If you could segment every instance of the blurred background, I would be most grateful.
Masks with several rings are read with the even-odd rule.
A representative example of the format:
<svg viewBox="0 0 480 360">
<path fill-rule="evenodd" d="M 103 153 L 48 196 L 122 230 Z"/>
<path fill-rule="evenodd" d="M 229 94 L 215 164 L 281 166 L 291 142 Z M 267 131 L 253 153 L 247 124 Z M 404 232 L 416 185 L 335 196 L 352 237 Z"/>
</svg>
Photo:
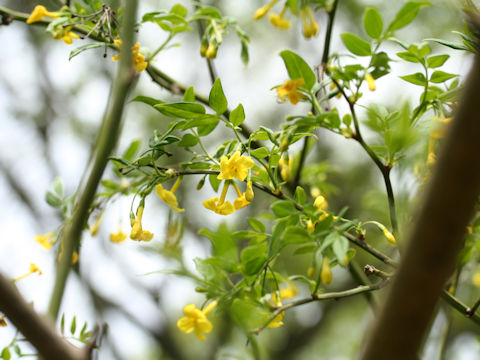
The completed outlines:
<svg viewBox="0 0 480 360">
<path fill-rule="evenodd" d="M 34 241 L 34 235 L 53 231 L 61 225 L 61 215 L 44 201 L 55 178 L 61 178 L 67 195 L 73 194 L 85 170 L 105 108 L 117 63 L 110 61 L 113 51 L 103 58 L 103 48 L 87 51 L 69 61 L 70 50 L 91 40 L 75 40 L 72 46 L 53 40 L 42 26 L 14 22 L 0 28 L 0 218 L 0 272 L 12 278 L 27 272 L 31 262 L 37 264 L 44 274 L 34 274 L 16 283 L 22 294 L 40 312 L 46 311 L 53 286 L 56 254 Z M 245 334 L 233 327 L 229 319 L 218 314 L 211 316 L 215 328 L 205 342 L 180 332 L 175 325 L 186 303 L 202 304 L 204 296 L 195 292 L 195 284 L 190 280 L 164 272 L 177 269 L 179 257 L 188 269 L 195 271 L 193 258 L 209 256 L 209 240 L 197 234 L 204 227 L 215 229 L 224 221 L 230 229 L 245 229 L 248 217 L 268 212 L 271 199 L 261 195 L 238 215 L 223 217 L 204 209 L 200 202 L 214 195 L 207 185 L 198 193 L 195 188 L 201 177 L 184 179 L 177 193 L 184 214 L 173 213 L 157 196 L 147 197 L 143 225 L 156 235 L 150 243 L 128 241 L 118 244 L 109 242 L 109 234 L 121 228 L 128 234 L 130 230 L 129 215 L 132 197 L 120 197 L 105 210 L 98 233 L 93 237 L 86 231 L 83 237 L 78 270 L 70 276 L 61 310 L 67 330 L 76 315 L 77 333 L 86 321 L 88 330 L 97 325 L 109 324 L 98 355 L 98 359 L 253 359 Z M 301 34 L 301 20 L 291 17 L 292 28 L 286 32 L 273 28 L 267 19 L 253 22 L 252 15 L 265 1 L 248 0 L 236 1 L 203 1 L 219 8 L 223 14 L 233 16 L 251 38 L 249 65 L 244 67 L 240 59 L 240 44 L 234 34 L 227 36 L 214 61 L 231 109 L 241 102 L 245 109 L 247 125 L 251 128 L 263 125 L 276 130 L 288 115 L 308 112 L 308 106 L 278 102 L 273 86 L 283 83 L 288 76 L 278 52 L 287 49 L 297 52 L 312 66 L 320 63 L 327 20 L 326 13 L 317 13 L 321 34 L 307 41 Z M 364 296 L 335 301 L 313 303 L 288 311 L 282 328 L 264 330 L 257 338 L 266 359 L 353 359 L 360 349 L 372 312 Z M 334 212 L 348 205 L 347 217 L 389 223 L 386 197 L 379 172 L 355 142 L 321 130 L 316 133 L 319 139 L 306 163 L 323 165 L 305 168 L 309 175 L 317 178 Z M 177 41 L 182 45 L 161 53 L 154 64 L 173 78 L 203 94 L 208 94 L 211 85 L 206 62 L 199 54 L 200 44 L 198 31 L 181 34 Z M 478 329 L 469 321 L 441 309 L 425 346 L 424 359 L 439 359 L 447 318 L 454 318 L 447 336 L 445 359 L 475 359 L 479 357 Z M 427 37 L 460 42 L 452 31 L 464 29 L 459 1 L 437 1 L 423 10 L 411 25 L 397 33 L 397 37 L 406 42 L 419 42 Z M 361 17 L 366 6 L 376 6 L 387 23 L 405 2 L 340 0 L 332 38 L 331 53 L 346 53 L 339 35 L 347 31 L 364 36 Z M 365 89 L 361 104 L 380 103 L 388 107 L 419 100 L 420 90 L 397 77 L 419 70 L 403 63 L 392 63 L 393 73 L 378 80 L 375 93 Z M 130 103 L 127 108 L 122 136 L 117 151 L 120 155 L 133 140 L 140 139 L 144 150 L 154 130 L 166 129 L 168 120 L 142 103 Z M 408 230 L 410 205 L 418 189 L 418 182 L 413 173 L 414 156 L 404 162 L 393 175 L 402 228 Z M 443 70 L 465 76 L 471 63 L 471 56 L 431 43 L 433 53 L 452 55 Z M 133 96 L 144 95 L 167 101 L 179 98 L 160 88 L 143 72 Z M 138 39 L 142 48 L 154 50 L 166 36 L 156 24 L 146 23 L 139 28 Z M 51 10 L 60 8 L 56 1 L 0 1 L 2 6 L 28 13 L 39 3 Z M 168 8 L 179 2 L 193 12 L 192 1 L 165 1 L 141 0 L 139 14 Z M 303 271 L 309 266 L 309 258 L 293 257 L 281 260 L 286 272 Z M 337 267 L 329 290 L 345 289 L 354 284 L 348 274 Z M 10 323 L 6 328 L 0 328 L 0 348 L 7 346 L 17 334 Z M 479 290 L 468 284 L 457 295 L 467 304 L 472 303 Z M 357 251 L 359 264 L 377 264 L 373 258 Z M 223 137 L 220 129 L 207 142 L 213 150 Z M 391 42 L 383 48 L 393 59 L 400 48 Z M 188 154 L 178 153 L 170 159 L 172 165 L 188 159 Z M 476 268 L 472 267 L 462 275 L 467 284 Z M 332 105 L 345 110 L 341 100 L 334 100 Z M 108 167 L 104 178 L 114 178 L 113 171 Z M 115 9 L 120 1 L 105 1 Z M 25 354 L 35 351 L 22 343 Z M 299 288 L 305 296 L 309 291 Z"/>
</svg>

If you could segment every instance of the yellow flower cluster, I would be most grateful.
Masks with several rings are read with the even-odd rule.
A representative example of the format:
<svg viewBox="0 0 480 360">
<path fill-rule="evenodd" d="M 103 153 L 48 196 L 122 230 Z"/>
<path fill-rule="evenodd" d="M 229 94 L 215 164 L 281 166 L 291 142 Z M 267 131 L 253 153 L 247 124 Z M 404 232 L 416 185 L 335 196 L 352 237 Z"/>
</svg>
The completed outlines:
<svg viewBox="0 0 480 360">
<path fill-rule="evenodd" d="M 290 180 L 293 166 L 293 158 L 288 156 L 288 160 L 286 157 L 282 157 L 279 161 L 280 173 L 281 178 L 285 181 L 289 181 Z"/>
<path fill-rule="evenodd" d="M 148 64 L 149 63 L 145 61 L 145 58 L 139 51 L 140 44 L 137 42 L 132 48 L 131 50 L 132 54 L 132 62 L 133 66 L 138 73 L 139 73 L 147 68 Z M 118 40 L 114 40 L 114 44 L 121 48 L 122 44 L 122 40 L 116 39 Z M 120 56 L 120 54 L 117 55 L 111 58 L 113 59 L 111 60 L 115 61 L 119 60 Z"/>
<path fill-rule="evenodd" d="M 279 291 L 273 293 L 271 298 L 273 303 L 278 307 L 282 306 L 282 300 L 290 299 L 294 297 L 298 294 L 298 288 L 292 283 L 290 286 Z M 285 315 L 284 311 L 280 312 L 268 325 L 269 328 L 277 328 L 283 326 L 283 319 Z"/>
<path fill-rule="evenodd" d="M 234 179 L 237 179 L 243 181 L 247 178 L 249 169 L 255 165 L 250 156 L 240 156 L 240 154 L 237 150 L 230 158 L 226 156 L 221 156 L 220 173 L 217 178 L 221 180 L 226 180 L 224 184 L 220 198 L 216 197 L 208 199 L 203 202 L 204 207 L 221 215 L 228 215 L 248 205 L 254 199 L 254 195 L 251 181 L 247 181 L 247 186 L 246 190 L 243 194 L 239 188 Z M 237 196 L 233 204 L 226 199 L 227 192 L 231 182 L 233 183 Z"/>
<path fill-rule="evenodd" d="M 304 85 L 304 78 L 298 78 L 300 79 L 286 80 L 284 84 L 276 88 L 277 93 L 280 99 L 286 103 L 287 99 L 294 105 L 295 105 L 302 99 L 307 97 L 305 95 L 298 91 L 298 88 Z"/>
<path fill-rule="evenodd" d="M 213 42 L 211 42 L 211 43 L 207 45 L 207 43 L 202 43 L 200 51 L 200 53 L 202 57 L 206 57 L 208 59 L 212 59 L 216 58 L 217 55 L 218 45 L 217 45 Z"/>
<path fill-rule="evenodd" d="M 29 17 L 26 21 L 27 24 L 31 24 L 40 21 L 45 17 L 58 18 L 61 14 L 58 12 L 49 12 L 45 7 L 41 5 L 37 5 L 32 12 Z M 72 44 L 74 39 L 78 39 L 80 38 L 76 33 L 72 31 L 73 26 L 62 27 L 62 25 L 58 25 L 53 33 L 54 39 L 63 40 L 67 44 Z"/>
<path fill-rule="evenodd" d="M 194 332 L 197 338 L 203 341 L 206 339 L 204 335 L 209 333 L 212 331 L 213 327 L 212 323 L 207 319 L 207 314 L 216 307 L 217 303 L 216 301 L 212 301 L 206 308 L 202 310 L 198 309 L 194 304 L 189 304 L 184 307 L 183 312 L 185 316 L 181 318 L 177 321 L 177 325 L 180 330 L 185 333 L 189 333 Z"/>
<path fill-rule="evenodd" d="M 143 205 L 139 205 L 137 212 L 137 216 L 136 219 L 131 219 L 132 230 L 131 231 L 130 237 L 132 240 L 141 241 L 149 241 L 153 238 L 153 234 L 150 231 L 142 229 L 142 224 L 141 224 L 143 213 L 144 208 Z"/>
<path fill-rule="evenodd" d="M 73 39 L 78 39 L 80 38 L 75 32 L 71 31 L 73 27 L 72 26 L 68 26 L 55 31 L 53 35 L 54 39 L 61 40 L 62 40 L 67 44 L 71 44 L 73 43 Z"/>
</svg>

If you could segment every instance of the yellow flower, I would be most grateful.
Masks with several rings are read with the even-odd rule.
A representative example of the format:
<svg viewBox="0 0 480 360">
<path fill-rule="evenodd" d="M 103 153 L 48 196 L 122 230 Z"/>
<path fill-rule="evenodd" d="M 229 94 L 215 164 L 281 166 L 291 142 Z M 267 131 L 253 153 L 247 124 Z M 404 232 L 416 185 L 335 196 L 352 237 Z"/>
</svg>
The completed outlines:
<svg viewBox="0 0 480 360">
<path fill-rule="evenodd" d="M 387 228 L 383 228 L 382 230 L 384 235 L 388 242 L 395 246 L 396 245 L 396 241 L 394 236 Z"/>
<path fill-rule="evenodd" d="M 207 59 L 212 59 L 216 58 L 217 52 L 217 47 L 214 43 L 210 43 L 208 47 L 205 52 L 205 55 Z"/>
<path fill-rule="evenodd" d="M 72 259 L 71 264 L 73 265 L 77 263 L 78 261 L 79 256 L 77 251 L 74 251 L 72 254 Z"/>
<path fill-rule="evenodd" d="M 78 39 L 80 38 L 76 33 L 71 31 L 73 26 L 69 26 L 59 31 L 55 31 L 53 35 L 54 39 L 60 40 L 59 39 L 63 40 L 66 44 L 72 44 L 73 40 L 71 39 Z"/>
<path fill-rule="evenodd" d="M 143 213 L 144 207 L 140 205 L 137 211 L 137 218 L 134 220 L 132 220 L 132 230 L 130 236 L 131 240 L 142 241 L 149 241 L 153 238 L 153 234 L 151 232 L 142 229 L 142 224 L 141 224 Z"/>
<path fill-rule="evenodd" d="M 42 271 L 38 268 L 36 264 L 32 263 L 30 265 L 29 272 L 23 275 L 13 278 L 12 281 L 17 281 L 21 279 L 25 278 L 30 275 L 36 272 L 38 272 L 39 275 L 42 275 Z"/>
<path fill-rule="evenodd" d="M 0 316 L 0 327 L 6 327 L 7 325 L 6 321 L 5 320 L 5 315 L 1 315 L 3 316 Z"/>
<path fill-rule="evenodd" d="M 225 182 L 220 199 L 216 197 L 208 199 L 203 202 L 203 206 L 208 209 L 218 214 L 223 215 L 230 215 L 235 211 L 235 207 L 231 203 L 230 201 L 225 201 L 225 200 L 229 185 L 229 182 Z"/>
<path fill-rule="evenodd" d="M 269 17 L 270 22 L 276 27 L 282 30 L 286 30 L 290 28 L 291 24 L 289 20 L 284 18 L 283 16 L 285 13 L 287 8 L 285 5 L 280 13 L 281 14 L 270 14 Z"/>
<path fill-rule="evenodd" d="M 376 89 L 375 79 L 373 77 L 370 73 L 368 73 L 365 75 L 365 79 L 368 85 L 369 90 L 371 91 L 375 91 Z"/>
<path fill-rule="evenodd" d="M 303 26 L 303 31 L 304 37 L 308 39 L 317 35 L 319 29 L 319 25 L 316 21 L 310 6 L 307 5 L 305 8 L 301 9 L 301 13 Z M 308 15 L 308 20 L 307 18 Z"/>
<path fill-rule="evenodd" d="M 53 232 L 49 232 L 43 235 L 35 235 L 34 240 L 35 238 L 35 241 L 41 244 L 46 250 L 50 250 L 53 244 L 55 244 L 56 240 L 55 236 Z"/>
<path fill-rule="evenodd" d="M 310 218 L 307 223 L 307 228 L 308 232 L 313 233 L 315 229 L 315 225 Z"/>
<path fill-rule="evenodd" d="M 328 257 L 324 257 L 322 261 L 321 274 L 321 278 L 322 282 L 326 285 L 330 284 L 332 280 L 332 272 L 330 266 Z"/>
<path fill-rule="evenodd" d="M 275 317 L 268 325 L 269 328 L 277 328 L 283 326 L 283 321 L 282 321 L 285 315 L 285 312 L 283 311 Z M 278 305 L 281 306 L 281 303 Z"/>
<path fill-rule="evenodd" d="M 44 16 L 55 18 L 59 17 L 59 13 L 57 12 L 51 12 L 47 11 L 45 7 L 41 5 L 37 5 L 32 12 L 29 17 L 26 21 L 27 25 L 42 20 Z"/>
<path fill-rule="evenodd" d="M 115 243 L 119 243 L 125 241 L 127 237 L 127 235 L 123 232 L 121 228 L 119 228 L 119 230 L 115 233 L 111 233 L 110 236 L 110 241 Z"/>
<path fill-rule="evenodd" d="M 473 285 L 477 286 L 475 287 L 480 287 L 480 271 L 478 271 L 473 275 L 472 280 Z"/>
<path fill-rule="evenodd" d="M 282 85 L 277 87 L 276 90 L 279 97 L 282 101 L 286 102 L 287 98 L 293 105 L 297 104 L 301 99 L 306 98 L 306 96 L 298 91 L 297 89 L 304 84 L 304 78 L 298 78 L 300 79 L 288 80 Z"/>
<path fill-rule="evenodd" d="M 90 227 L 90 232 L 91 236 L 95 236 L 97 234 L 103 215 L 103 213 L 101 213 L 96 219 L 91 228 Z"/>
<path fill-rule="evenodd" d="M 184 209 L 182 209 L 178 208 L 178 202 L 176 197 L 174 193 L 178 188 L 179 185 L 181 181 L 181 177 L 178 177 L 176 181 L 172 187 L 171 190 L 165 190 L 161 184 L 157 184 L 156 187 L 156 192 L 158 196 L 174 210 L 178 212 L 184 212 Z"/>
<path fill-rule="evenodd" d="M 289 181 L 291 177 L 291 173 L 293 165 L 293 158 L 291 157 L 288 158 L 288 163 L 286 162 L 284 157 L 282 157 L 279 161 L 280 170 L 280 174 L 281 178 L 285 181 Z"/>
<path fill-rule="evenodd" d="M 205 309 L 201 310 L 197 308 L 194 304 L 189 304 L 184 307 L 183 312 L 185 316 L 181 318 L 177 321 L 177 325 L 180 330 L 185 333 L 189 333 L 194 332 L 197 338 L 203 341 L 206 339 L 204 335 L 210 333 L 213 327 L 211 323 L 207 318 L 207 314 L 217 305 L 217 301 L 212 301 Z"/>
<path fill-rule="evenodd" d="M 138 42 L 131 48 L 132 56 L 132 64 L 136 71 L 140 73 L 141 71 L 145 70 L 149 63 L 145 61 L 145 58 L 139 51 L 140 44 Z M 122 41 L 117 39 L 118 40 L 114 40 L 114 44 L 121 48 L 122 44 Z M 117 54 L 117 55 L 111 58 L 114 62 L 115 61 L 119 60 L 121 54 Z"/>
<path fill-rule="evenodd" d="M 243 195 L 235 182 L 233 184 L 236 191 L 238 197 L 234 200 L 234 207 L 237 211 L 238 210 L 250 204 L 250 200 L 249 202 L 246 198 L 246 193 L 243 193 Z"/>
<path fill-rule="evenodd" d="M 242 181 L 246 178 L 248 174 L 248 170 L 254 166 L 254 162 L 250 156 L 240 156 L 240 154 L 237 150 L 229 159 L 226 155 L 221 157 L 221 162 L 220 167 L 221 171 L 217 178 L 223 180 L 228 180 L 236 178 Z"/>
<path fill-rule="evenodd" d="M 206 57 L 206 52 L 208 48 L 208 47 L 207 43 L 203 43 L 201 44 L 200 53 L 201 57 Z"/>
<path fill-rule="evenodd" d="M 273 0 L 268 4 L 256 10 L 253 16 L 254 21 L 255 20 L 258 20 L 264 17 L 270 10 L 278 1 L 279 0 Z"/>
<path fill-rule="evenodd" d="M 247 186 L 245 194 L 245 199 L 250 202 L 252 202 L 254 199 L 254 194 L 252 186 L 252 181 L 247 181 Z"/>
<path fill-rule="evenodd" d="M 321 195 L 320 195 L 315 198 L 314 205 L 319 211 L 323 211 L 327 209 L 328 207 L 328 203 L 325 198 Z"/>
<path fill-rule="evenodd" d="M 315 273 L 315 268 L 313 267 L 309 267 L 307 270 L 307 275 L 309 278 L 313 278 L 313 277 Z"/>
</svg>

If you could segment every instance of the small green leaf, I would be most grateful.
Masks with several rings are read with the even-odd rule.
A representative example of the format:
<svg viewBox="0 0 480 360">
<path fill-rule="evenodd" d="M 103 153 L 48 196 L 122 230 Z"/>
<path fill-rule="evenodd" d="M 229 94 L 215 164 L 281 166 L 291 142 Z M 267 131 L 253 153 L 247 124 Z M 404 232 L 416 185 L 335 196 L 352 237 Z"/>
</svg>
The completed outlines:
<svg viewBox="0 0 480 360">
<path fill-rule="evenodd" d="M 230 113 L 229 121 L 235 126 L 238 126 L 242 124 L 245 119 L 245 115 L 243 106 L 244 105 L 240 104 Z"/>
<path fill-rule="evenodd" d="M 400 52 L 396 53 L 397 56 L 409 62 L 415 63 L 419 63 L 420 61 L 415 55 L 410 52 L 406 51 L 404 52 Z"/>
<path fill-rule="evenodd" d="M 60 177 L 56 177 L 53 182 L 52 187 L 55 194 L 58 195 L 59 198 L 62 198 L 64 194 L 64 188 L 62 179 Z"/>
<path fill-rule="evenodd" d="M 421 86 L 425 86 L 426 80 L 424 74 L 420 73 L 414 73 L 416 74 L 412 74 L 404 76 L 400 76 L 400 78 L 404 80 L 413 84 Z"/>
<path fill-rule="evenodd" d="M 260 159 L 267 157 L 269 154 L 269 152 L 267 148 L 265 147 L 260 147 L 260 148 L 252 150 L 251 150 L 250 154 L 254 157 Z"/>
<path fill-rule="evenodd" d="M 305 81 L 304 86 L 307 90 L 311 90 L 317 80 L 315 74 L 309 65 L 298 55 L 293 52 L 288 50 L 283 50 L 280 54 L 283 60 L 290 78 L 293 80 L 302 78 Z"/>
<path fill-rule="evenodd" d="M 436 68 L 441 66 L 449 59 L 449 55 L 436 55 L 438 56 L 433 56 L 428 58 L 427 60 L 427 64 L 429 68 Z"/>
<path fill-rule="evenodd" d="M 190 86 L 185 92 L 184 94 L 183 101 L 188 102 L 195 102 L 195 96 L 194 87 L 192 86 Z"/>
<path fill-rule="evenodd" d="M 249 218 L 248 220 L 251 227 L 256 231 L 261 232 L 259 233 L 264 233 L 266 229 L 264 224 L 262 222 L 255 218 Z"/>
<path fill-rule="evenodd" d="M 122 156 L 125 160 L 130 161 L 132 161 L 137 152 L 139 147 L 141 143 L 141 140 L 139 139 L 135 139 L 137 140 L 132 141 L 129 146 L 125 151 Z"/>
<path fill-rule="evenodd" d="M 45 199 L 48 204 L 53 207 L 58 207 L 62 206 L 63 202 L 64 201 L 55 194 L 49 191 L 47 191 Z"/>
<path fill-rule="evenodd" d="M 188 133 L 184 135 L 181 140 L 178 144 L 178 146 L 185 147 L 190 147 L 195 146 L 198 142 L 198 138 L 192 134 L 188 134 Z"/>
<path fill-rule="evenodd" d="M 176 5 L 173 5 L 170 11 L 171 14 L 175 14 L 180 16 L 184 18 L 187 14 L 187 10 L 183 5 L 179 4 L 174 4 Z"/>
<path fill-rule="evenodd" d="M 212 109 L 215 110 L 218 115 L 222 114 L 227 110 L 228 104 L 222 87 L 220 78 L 217 78 L 214 83 L 210 92 L 209 97 L 209 104 Z"/>
<path fill-rule="evenodd" d="M 296 226 L 288 226 L 285 231 L 283 237 L 283 243 L 286 244 L 295 244 L 304 243 L 310 241 L 311 239 L 308 231 L 304 228 Z"/>
<path fill-rule="evenodd" d="M 338 262 L 341 266 L 346 266 L 346 257 L 348 250 L 349 246 L 348 239 L 342 235 L 341 235 L 337 233 L 335 240 L 332 245 L 332 249 Z"/>
<path fill-rule="evenodd" d="M 11 359 L 11 355 L 8 347 L 6 347 L 2 350 L 1 355 L 2 359 L 6 360 L 10 360 Z"/>
<path fill-rule="evenodd" d="M 304 205 L 306 201 L 306 196 L 305 192 L 303 188 L 299 186 L 297 186 L 294 197 L 295 201 L 301 205 Z"/>
<path fill-rule="evenodd" d="M 354 34 L 350 33 L 340 34 L 343 42 L 349 51 L 354 54 L 360 56 L 367 56 L 371 55 L 371 50 L 370 43 L 366 41 Z"/>
<path fill-rule="evenodd" d="M 436 70 L 438 71 L 433 72 L 430 78 L 430 81 L 434 83 L 441 83 L 446 81 L 459 75 L 456 75 Z"/>
<path fill-rule="evenodd" d="M 368 7 L 365 12 L 363 22 L 364 20 L 364 27 L 368 35 L 372 38 L 377 39 L 380 37 L 383 30 L 383 22 L 380 14 L 378 10 L 373 7 Z"/>
<path fill-rule="evenodd" d="M 148 105 L 153 106 L 160 104 L 164 104 L 166 102 L 149 97 L 143 96 L 138 96 L 131 100 L 133 102 L 142 102 Z"/>
<path fill-rule="evenodd" d="M 60 331 L 62 335 L 64 335 L 65 323 L 65 314 L 63 313 L 61 318 Z"/>
<path fill-rule="evenodd" d="M 74 316 L 71 324 L 70 331 L 71 335 L 74 335 L 76 330 L 76 316 Z"/>
<path fill-rule="evenodd" d="M 414 20 L 418 13 L 421 8 L 432 4 L 428 1 L 415 2 L 409 1 L 400 9 L 393 20 L 388 27 L 388 31 L 394 31 L 404 27 Z"/>
<path fill-rule="evenodd" d="M 436 42 L 440 44 L 456 50 L 463 50 L 471 52 L 473 51 L 468 47 L 461 44 L 458 44 L 440 39 L 430 38 L 424 40 L 432 41 Z"/>
<path fill-rule="evenodd" d="M 218 191 L 219 187 L 220 184 L 222 180 L 220 180 L 216 177 L 219 175 L 215 174 L 210 174 L 209 177 L 209 181 L 212 187 L 212 189 L 216 192 Z"/>
<path fill-rule="evenodd" d="M 169 117 L 176 118 L 193 119 L 205 116 L 206 109 L 200 104 L 188 102 L 176 102 L 178 103 L 162 104 L 158 104 L 153 106 L 163 114 Z"/>
<path fill-rule="evenodd" d="M 296 209 L 294 205 L 291 201 L 287 200 L 278 200 L 271 205 L 272 210 L 277 217 L 285 217 L 291 215 L 296 212 Z"/>
<path fill-rule="evenodd" d="M 265 261 L 267 248 L 268 247 L 267 243 L 263 242 L 263 243 L 252 245 L 247 247 L 243 249 L 240 256 L 244 274 L 250 276 L 256 274 L 262 267 Z"/>
</svg>

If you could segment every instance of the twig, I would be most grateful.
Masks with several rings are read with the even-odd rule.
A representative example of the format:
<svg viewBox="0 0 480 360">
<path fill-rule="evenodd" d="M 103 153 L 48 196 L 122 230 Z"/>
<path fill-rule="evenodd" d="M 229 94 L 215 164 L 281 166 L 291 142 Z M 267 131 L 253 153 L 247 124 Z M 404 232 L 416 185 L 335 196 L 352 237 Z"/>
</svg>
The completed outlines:
<svg viewBox="0 0 480 360">
<path fill-rule="evenodd" d="M 383 262 L 384 263 L 391 266 L 395 268 L 398 266 L 398 263 L 394 260 L 389 257 L 376 249 L 370 245 L 365 241 L 360 239 L 353 235 L 347 232 L 346 231 L 343 235 L 351 242 L 360 247 L 364 250 Z"/>
<path fill-rule="evenodd" d="M 38 315 L 34 310 L 32 306 L 25 301 L 18 291 L 10 281 L 0 274 L 0 311 L 4 313 L 13 324 L 28 340 L 38 351 L 45 359 L 58 360 L 85 360 L 89 359 L 87 353 L 75 347 L 59 336 L 54 327 L 48 320 Z"/>
<path fill-rule="evenodd" d="M 94 163 L 91 169 L 89 178 L 84 188 L 78 191 L 80 195 L 79 200 L 75 207 L 72 218 L 65 226 L 64 234 L 62 240 L 63 251 L 58 266 L 55 283 L 49 306 L 49 313 L 53 318 L 57 318 L 71 264 L 71 260 L 74 248 L 79 245 L 81 234 L 84 228 L 90 206 L 94 198 L 95 193 L 108 161 L 108 158 L 115 146 L 120 132 L 122 116 L 128 94 L 135 81 L 136 74 L 132 66 L 131 51 L 134 41 L 134 30 L 138 0 L 130 0 L 126 4 L 122 33 L 123 45 L 121 51 L 120 62 L 117 75 L 113 85 L 113 93 L 100 129 Z"/>
</svg>

